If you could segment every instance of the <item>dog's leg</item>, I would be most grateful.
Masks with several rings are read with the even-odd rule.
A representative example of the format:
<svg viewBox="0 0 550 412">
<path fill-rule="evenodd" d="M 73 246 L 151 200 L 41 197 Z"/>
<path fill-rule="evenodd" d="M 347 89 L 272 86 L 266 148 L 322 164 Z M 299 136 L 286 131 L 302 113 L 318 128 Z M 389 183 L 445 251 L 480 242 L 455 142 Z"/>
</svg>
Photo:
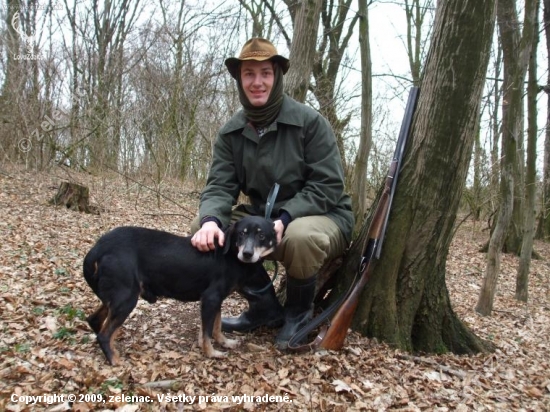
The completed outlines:
<svg viewBox="0 0 550 412">
<path fill-rule="evenodd" d="M 113 346 L 114 341 L 119 327 L 113 320 L 111 311 L 109 311 L 106 320 L 103 324 L 100 331 L 97 334 L 97 340 L 101 349 L 108 361 L 111 365 L 115 365 L 119 363 L 119 355 L 117 350 Z"/>
<path fill-rule="evenodd" d="M 224 336 L 221 329 L 221 310 L 216 316 L 214 324 L 213 332 L 213 336 L 215 341 L 220 344 L 224 347 L 230 349 L 236 348 L 239 344 L 239 339 L 230 339 Z"/>
<path fill-rule="evenodd" d="M 226 356 L 226 353 L 215 349 L 212 344 L 212 338 L 203 333 L 201 327 L 201 336 L 199 336 L 199 345 L 206 356 L 212 358 L 221 358 Z"/>
<path fill-rule="evenodd" d="M 99 333 L 106 318 L 108 313 L 108 309 L 106 305 L 101 304 L 95 312 L 86 319 L 89 325 L 96 335 Z"/>
<path fill-rule="evenodd" d="M 113 345 L 119 329 L 124 322 L 135 307 L 138 299 L 138 294 L 128 290 L 123 293 L 119 292 L 116 296 L 117 298 L 110 302 L 108 309 L 108 313 L 105 320 L 102 325 L 97 337 L 98 342 L 107 359 L 111 365 L 116 365 L 119 361 L 119 355 Z"/>
<path fill-rule="evenodd" d="M 199 338 L 199 345 L 207 357 L 212 357 L 217 358 L 224 357 L 226 354 L 215 349 L 212 344 L 212 338 L 214 326 L 216 319 L 217 313 L 219 314 L 221 310 L 221 301 L 213 294 L 206 290 L 201 299 L 201 321 L 202 323 Z"/>
</svg>

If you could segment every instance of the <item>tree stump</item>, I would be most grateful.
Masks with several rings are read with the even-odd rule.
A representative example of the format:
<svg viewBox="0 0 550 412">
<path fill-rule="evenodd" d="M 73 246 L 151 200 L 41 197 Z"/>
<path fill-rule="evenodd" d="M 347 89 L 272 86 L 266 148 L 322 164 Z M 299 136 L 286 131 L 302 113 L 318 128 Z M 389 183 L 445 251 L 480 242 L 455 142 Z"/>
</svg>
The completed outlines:
<svg viewBox="0 0 550 412">
<path fill-rule="evenodd" d="M 62 182 L 60 185 L 56 194 L 48 203 L 57 206 L 63 205 L 68 209 L 81 212 L 99 214 L 97 208 L 89 205 L 89 188 L 76 183 Z"/>
</svg>

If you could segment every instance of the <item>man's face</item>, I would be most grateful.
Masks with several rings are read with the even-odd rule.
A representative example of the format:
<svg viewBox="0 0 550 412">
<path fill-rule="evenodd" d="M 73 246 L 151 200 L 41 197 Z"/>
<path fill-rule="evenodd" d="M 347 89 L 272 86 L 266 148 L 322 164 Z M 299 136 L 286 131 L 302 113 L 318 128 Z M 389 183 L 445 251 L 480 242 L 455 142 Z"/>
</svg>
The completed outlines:
<svg viewBox="0 0 550 412">
<path fill-rule="evenodd" d="M 270 60 L 264 61 L 243 61 L 241 65 L 241 72 L 240 72 L 243 89 L 250 103 L 254 106 L 262 106 L 266 104 L 274 83 L 274 73 L 273 64 Z"/>
</svg>

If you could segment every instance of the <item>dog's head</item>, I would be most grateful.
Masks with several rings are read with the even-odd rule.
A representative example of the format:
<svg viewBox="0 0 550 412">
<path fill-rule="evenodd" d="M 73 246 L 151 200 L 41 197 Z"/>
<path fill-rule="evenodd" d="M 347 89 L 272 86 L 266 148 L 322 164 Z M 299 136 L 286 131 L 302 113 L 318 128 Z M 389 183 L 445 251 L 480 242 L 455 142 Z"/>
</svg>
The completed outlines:
<svg viewBox="0 0 550 412">
<path fill-rule="evenodd" d="M 273 222 L 257 216 L 247 216 L 230 226 L 226 234 L 224 253 L 233 248 L 235 249 L 239 260 L 246 263 L 254 263 L 273 252 L 278 244 Z"/>
</svg>

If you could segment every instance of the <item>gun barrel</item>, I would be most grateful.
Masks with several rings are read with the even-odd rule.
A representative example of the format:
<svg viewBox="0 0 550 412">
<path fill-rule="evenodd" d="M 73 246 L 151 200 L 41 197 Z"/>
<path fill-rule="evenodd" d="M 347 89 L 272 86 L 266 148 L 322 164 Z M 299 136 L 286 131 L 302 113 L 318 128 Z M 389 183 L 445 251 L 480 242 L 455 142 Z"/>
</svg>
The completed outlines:
<svg viewBox="0 0 550 412">
<path fill-rule="evenodd" d="M 386 229 L 393 200 L 395 189 L 397 185 L 398 178 L 401 167 L 402 160 L 406 144 L 411 128 L 413 115 L 416 107 L 416 103 L 418 99 L 419 89 L 418 87 L 412 87 L 409 93 L 408 99 L 404 116 L 401 126 L 397 144 L 392 162 L 392 166 L 388 175 L 388 179 L 390 184 L 389 191 L 390 194 L 388 207 L 388 211 L 385 216 L 383 225 L 381 231 L 380 238 L 376 252 L 376 258 L 380 259 Z"/>
</svg>

